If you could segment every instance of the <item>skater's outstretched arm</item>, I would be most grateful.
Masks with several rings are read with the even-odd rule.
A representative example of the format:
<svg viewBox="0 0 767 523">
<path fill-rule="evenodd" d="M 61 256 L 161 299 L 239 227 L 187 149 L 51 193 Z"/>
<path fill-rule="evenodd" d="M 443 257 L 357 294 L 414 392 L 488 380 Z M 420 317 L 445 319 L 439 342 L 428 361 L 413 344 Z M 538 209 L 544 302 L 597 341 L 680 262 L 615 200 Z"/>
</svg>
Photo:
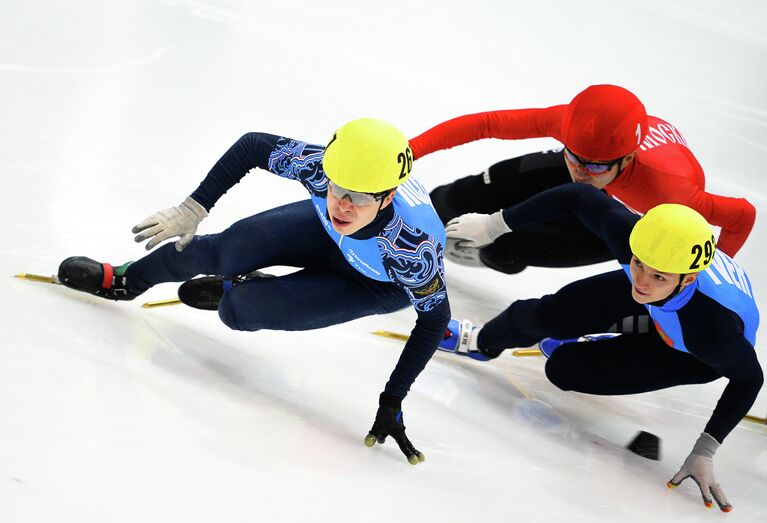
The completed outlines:
<svg viewBox="0 0 767 523">
<path fill-rule="evenodd" d="M 560 105 L 547 108 L 521 109 L 493 111 L 465 115 L 443 122 L 410 140 L 410 144 L 415 160 L 436 151 L 450 148 L 477 140 L 489 138 L 510 139 L 520 139 L 542 137 L 552 137 L 561 141 L 562 121 L 567 105 Z"/>
<path fill-rule="evenodd" d="M 282 177 L 299 181 L 313 194 L 324 195 L 327 191 L 327 180 L 321 168 L 321 161 L 324 147 L 265 133 L 246 133 L 219 159 L 194 192 L 179 205 L 152 214 L 133 228 L 136 243 L 149 239 L 146 247 L 147 251 L 169 238 L 180 237 L 175 248 L 180 251 L 191 241 L 200 223 L 220 198 L 249 172 L 256 168 L 267 170 Z"/>
<path fill-rule="evenodd" d="M 252 132 L 244 135 L 219 159 L 191 196 L 209 211 L 213 207 L 220 197 L 241 180 L 247 173 L 256 168 L 267 170 L 279 176 L 300 181 L 314 194 L 325 194 L 327 190 L 327 181 L 321 169 L 321 161 L 325 147 L 280 136 L 257 132 Z"/>
<path fill-rule="evenodd" d="M 383 392 L 379 398 L 379 408 L 373 425 L 365 439 L 366 445 L 371 446 L 377 442 L 382 444 L 389 435 L 394 439 L 403 453 L 412 465 L 424 461 L 424 455 L 414 447 L 405 432 L 404 418 L 401 403 L 414 381 L 424 368 L 436 350 L 437 345 L 443 340 L 451 314 L 448 300 L 446 298 L 429 311 L 420 311 L 414 328 Z"/>
<path fill-rule="evenodd" d="M 453 219 L 446 225 L 446 233 L 448 238 L 465 241 L 468 246 L 480 247 L 494 241 L 500 236 L 515 228 L 566 216 L 574 216 L 595 235 L 604 240 L 616 259 L 622 263 L 628 263 L 631 258 L 629 239 L 631 231 L 639 216 L 634 214 L 612 198 L 595 188 L 587 185 L 573 183 L 552 188 L 536 195 L 519 204 L 490 215 L 478 214 L 467 214 Z"/>
</svg>

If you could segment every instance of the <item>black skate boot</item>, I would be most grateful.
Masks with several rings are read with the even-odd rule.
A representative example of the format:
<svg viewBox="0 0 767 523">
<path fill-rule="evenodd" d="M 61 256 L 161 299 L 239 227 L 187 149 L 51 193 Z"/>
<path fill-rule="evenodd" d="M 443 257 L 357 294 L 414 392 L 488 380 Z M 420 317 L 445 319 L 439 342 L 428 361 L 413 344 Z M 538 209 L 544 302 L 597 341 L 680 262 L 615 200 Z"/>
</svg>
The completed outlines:
<svg viewBox="0 0 767 523">
<path fill-rule="evenodd" d="M 132 300 L 139 295 L 126 290 L 126 284 L 125 271 L 132 261 L 116 267 L 106 263 L 101 263 L 86 257 L 79 256 L 65 259 L 59 266 L 58 279 L 63 285 L 76 290 L 90 293 L 110 300 Z"/>
<path fill-rule="evenodd" d="M 218 310 L 218 306 L 224 294 L 234 286 L 249 280 L 257 278 L 271 278 L 275 276 L 256 271 L 244 275 L 232 277 L 230 276 L 207 276 L 186 281 L 178 288 L 178 298 L 185 304 L 191 307 L 203 310 Z"/>
</svg>

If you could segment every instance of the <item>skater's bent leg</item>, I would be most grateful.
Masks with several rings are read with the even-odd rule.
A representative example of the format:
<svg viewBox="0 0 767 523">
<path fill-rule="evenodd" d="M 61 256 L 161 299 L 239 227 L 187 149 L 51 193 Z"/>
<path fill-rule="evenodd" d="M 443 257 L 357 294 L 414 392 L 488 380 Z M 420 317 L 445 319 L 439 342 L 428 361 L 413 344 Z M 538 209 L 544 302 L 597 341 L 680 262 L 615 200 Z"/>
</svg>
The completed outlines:
<svg viewBox="0 0 767 523">
<path fill-rule="evenodd" d="M 568 217 L 518 228 L 500 237 L 493 243 L 479 250 L 480 260 L 487 266 L 495 270 L 508 274 L 518 273 L 528 266 L 545 267 L 575 267 L 599 263 L 613 259 L 612 254 L 605 243 L 574 218 Z"/>
<path fill-rule="evenodd" d="M 707 383 L 722 377 L 714 369 L 687 353 L 676 350 L 666 345 L 655 331 L 637 335 L 624 335 L 592 342 L 569 343 L 559 346 L 546 363 L 546 374 L 549 380 L 560 389 L 600 395 L 621 395 L 652 391 L 679 385 Z"/>
<path fill-rule="evenodd" d="M 430 196 L 433 205 L 439 217 L 444 224 L 456 217 L 467 213 L 474 212 L 488 214 L 496 211 L 501 208 L 495 188 L 485 182 L 486 174 L 479 174 L 461 178 L 449 184 L 438 187 L 431 191 Z"/>
<path fill-rule="evenodd" d="M 563 159 L 561 152 L 546 151 L 533 153 L 496 163 L 480 174 L 466 177 L 436 188 L 430 194 L 433 204 L 441 220 L 445 223 L 453 218 L 466 213 L 475 212 L 488 214 L 509 206 L 514 205 L 546 189 L 572 181 Z"/>
<path fill-rule="evenodd" d="M 208 235 L 196 236 L 183 251 L 178 252 L 172 243 L 167 244 L 129 266 L 126 273 L 129 288 L 135 292 L 143 292 L 153 285 L 164 282 L 188 280 L 200 274 L 219 275 L 241 275 L 261 268 L 277 265 L 323 268 L 329 252 L 335 247 L 323 229 L 310 200 L 305 200 L 278 207 L 238 221 L 221 233 Z"/>
<path fill-rule="evenodd" d="M 234 287 L 225 294 L 219 305 L 219 315 L 224 324 L 235 330 L 254 331 L 262 329 L 296 331 L 316 329 L 349 321 L 366 316 L 397 311 L 409 305 L 409 300 L 404 291 L 392 283 L 369 280 L 360 275 L 323 271 L 302 270 L 285 276 L 250 280 Z"/>
<path fill-rule="evenodd" d="M 630 284 L 623 270 L 618 270 L 577 281 L 567 285 L 555 293 L 538 299 L 519 300 L 486 324 L 479 332 L 477 341 L 479 349 L 489 354 L 498 354 L 506 348 L 527 347 L 547 337 L 562 339 L 573 338 L 589 333 L 605 332 L 614 324 L 626 317 L 646 313 L 643 307 L 635 302 L 631 296 Z"/>
</svg>

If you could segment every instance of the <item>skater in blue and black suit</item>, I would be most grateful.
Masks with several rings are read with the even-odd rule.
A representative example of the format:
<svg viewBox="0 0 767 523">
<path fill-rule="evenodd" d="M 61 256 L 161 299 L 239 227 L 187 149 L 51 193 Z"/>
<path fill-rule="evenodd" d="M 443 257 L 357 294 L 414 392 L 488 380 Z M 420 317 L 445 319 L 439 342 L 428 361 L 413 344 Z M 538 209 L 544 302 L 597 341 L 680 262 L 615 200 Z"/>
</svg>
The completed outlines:
<svg viewBox="0 0 767 523">
<path fill-rule="evenodd" d="M 712 506 L 712 496 L 724 512 L 733 508 L 713 476 L 713 454 L 750 408 L 763 384 L 763 373 L 754 350 L 759 317 L 751 283 L 744 270 L 727 255 L 717 250 L 712 228 L 698 212 L 679 204 L 661 204 L 640 217 L 593 187 L 574 184 L 550 189 L 515 206 L 490 215 L 466 214 L 447 223 L 447 236 L 474 247 L 485 245 L 517 227 L 570 215 L 604 241 L 622 268 L 571 283 L 553 294 L 536 299 L 519 300 L 478 330 L 464 321 L 452 350 L 484 361 L 499 356 L 505 348 L 526 347 L 539 342 L 547 357 L 546 376 L 561 389 L 601 395 L 635 394 L 680 385 L 706 383 L 726 377 L 729 381 L 709 420 L 680 471 L 668 482 L 671 488 L 690 476 L 699 484 L 705 505 Z M 645 322 L 646 329 L 625 329 L 622 334 L 585 342 L 581 336 L 606 332 L 630 317 L 636 325 Z"/>
<path fill-rule="evenodd" d="M 425 189 L 411 176 L 413 158 L 407 139 L 398 129 L 378 119 L 358 119 L 340 127 L 325 147 L 266 133 L 247 133 L 220 158 L 196 190 L 178 206 L 153 214 L 133 228 L 138 242 L 149 239 L 148 251 L 167 239 L 180 238 L 173 244 L 168 243 L 138 261 L 117 267 L 82 257 L 71 257 L 60 264 L 59 280 L 67 286 L 110 299 L 129 300 L 161 282 L 186 282 L 178 292 L 184 303 L 200 308 L 217 310 L 222 322 L 234 330 L 313 330 L 370 315 L 394 312 L 412 304 L 419 318 L 381 395 L 375 421 L 365 441 L 369 447 L 391 435 L 412 465 L 425 459 L 406 437 L 400 404 L 442 340 L 451 314 L 444 279 L 443 251 L 446 236 Z M 219 234 L 195 235 L 198 226 L 221 197 L 255 167 L 303 184 L 311 198 L 272 209 L 237 222 Z M 285 276 L 268 277 L 258 270 L 277 265 L 297 267 L 301 270 Z"/>
</svg>

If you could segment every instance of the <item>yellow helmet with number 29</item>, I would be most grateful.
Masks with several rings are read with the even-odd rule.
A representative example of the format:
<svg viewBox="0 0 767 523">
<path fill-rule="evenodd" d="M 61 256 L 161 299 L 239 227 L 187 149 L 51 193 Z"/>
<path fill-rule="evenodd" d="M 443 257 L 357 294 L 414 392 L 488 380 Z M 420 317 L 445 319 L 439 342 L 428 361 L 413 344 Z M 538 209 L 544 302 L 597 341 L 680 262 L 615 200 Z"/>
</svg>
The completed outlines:
<svg viewBox="0 0 767 523">
<path fill-rule="evenodd" d="M 705 270 L 712 262 L 716 248 L 712 229 L 705 219 L 696 211 L 683 205 L 675 204 L 661 204 L 649 210 L 635 225 L 631 233 L 629 242 L 633 254 L 643 263 L 661 272 L 684 274 L 699 272 Z"/>
</svg>

